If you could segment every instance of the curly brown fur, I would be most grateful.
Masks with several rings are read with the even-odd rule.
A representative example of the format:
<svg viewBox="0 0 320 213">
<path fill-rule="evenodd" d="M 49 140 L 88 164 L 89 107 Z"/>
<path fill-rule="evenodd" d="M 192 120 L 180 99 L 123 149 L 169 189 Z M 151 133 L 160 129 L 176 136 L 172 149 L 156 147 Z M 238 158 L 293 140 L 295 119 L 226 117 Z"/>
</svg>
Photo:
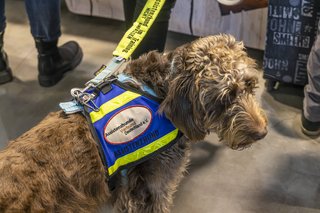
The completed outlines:
<svg viewBox="0 0 320 213">
<path fill-rule="evenodd" d="M 229 35 L 218 35 L 201 38 L 191 43 L 181 46 L 174 51 L 166 55 L 162 55 L 156 52 L 151 52 L 130 63 L 127 67 L 126 73 L 128 73 L 154 88 L 159 96 L 165 97 L 159 109 L 190 139 L 195 141 L 201 140 L 210 132 L 216 132 L 225 143 L 232 148 L 237 149 L 243 148 L 264 137 L 267 132 L 267 120 L 264 113 L 254 98 L 254 90 L 258 82 L 256 66 L 255 62 L 247 56 L 242 43 L 235 40 L 235 38 Z"/>
<path fill-rule="evenodd" d="M 103 166 L 99 157 L 98 151 L 90 133 L 88 125 L 84 118 L 79 114 L 66 117 L 61 117 L 60 112 L 50 114 L 42 122 L 15 140 L 10 142 L 7 148 L 0 152 L 0 212 L 89 212 L 94 210 L 100 203 L 105 202 L 109 192 L 107 190 Z"/>
<path fill-rule="evenodd" d="M 172 147 L 159 155 L 137 166 L 128 172 L 128 183 L 117 188 L 112 193 L 112 202 L 118 212 L 125 212 L 132 213 L 137 212 L 141 213 L 162 212 L 170 212 L 170 207 L 172 203 L 174 193 L 185 172 L 186 167 L 189 161 L 190 151 L 190 143 L 183 137 Z"/>
<path fill-rule="evenodd" d="M 257 81 L 255 65 L 243 50 L 243 45 L 230 36 L 226 35 L 218 35 L 199 39 L 183 46 L 165 55 L 155 52 L 151 52 L 129 63 L 124 72 L 154 89 L 158 96 L 164 98 L 159 111 L 164 113 L 185 135 L 169 149 L 137 166 L 128 170 L 127 180 L 123 181 L 119 178 L 114 191 L 109 192 L 105 181 L 104 168 L 98 153 L 97 146 L 91 135 L 88 125 L 83 116 L 77 114 L 65 116 L 61 113 L 52 113 L 38 125 L 20 137 L 10 143 L 6 149 L 0 152 L 0 212 L 22 211 L 27 212 L 94 212 L 105 201 L 110 200 L 117 212 L 170 212 L 174 192 L 182 178 L 188 164 L 190 152 L 190 141 L 202 140 L 209 132 L 216 132 L 225 143 L 232 148 L 243 148 L 264 137 L 267 123 L 266 117 L 254 99 L 254 89 Z"/>
</svg>

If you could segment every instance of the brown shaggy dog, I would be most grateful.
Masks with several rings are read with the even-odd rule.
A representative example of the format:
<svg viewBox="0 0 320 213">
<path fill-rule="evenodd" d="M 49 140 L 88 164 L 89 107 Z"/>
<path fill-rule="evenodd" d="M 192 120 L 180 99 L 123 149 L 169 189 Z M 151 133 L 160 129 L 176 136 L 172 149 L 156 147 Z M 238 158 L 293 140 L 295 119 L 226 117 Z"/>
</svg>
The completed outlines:
<svg viewBox="0 0 320 213">
<path fill-rule="evenodd" d="M 162 153 L 129 170 L 127 176 L 127 183 L 123 184 L 120 177 L 115 189 L 110 193 L 105 180 L 105 169 L 99 156 L 97 146 L 90 133 L 87 121 L 81 114 L 66 115 L 62 112 L 51 113 L 39 124 L 9 144 L 7 148 L 0 152 L 0 212 L 95 212 L 100 205 L 107 201 L 111 202 L 117 212 L 169 212 L 174 193 L 186 169 L 189 158 L 191 141 L 203 140 L 208 133 L 216 132 L 222 140 L 230 147 L 234 149 L 241 149 L 264 137 L 266 133 L 267 120 L 263 112 L 254 99 L 254 89 L 257 83 L 255 64 L 244 51 L 242 43 L 227 35 L 218 35 L 199 39 L 183 46 L 165 55 L 155 52 L 150 53 L 130 62 L 124 72 L 130 75 L 154 89 L 158 96 L 164 99 L 161 105 L 160 112 L 164 113 L 185 135 L 174 145 Z"/>
</svg>

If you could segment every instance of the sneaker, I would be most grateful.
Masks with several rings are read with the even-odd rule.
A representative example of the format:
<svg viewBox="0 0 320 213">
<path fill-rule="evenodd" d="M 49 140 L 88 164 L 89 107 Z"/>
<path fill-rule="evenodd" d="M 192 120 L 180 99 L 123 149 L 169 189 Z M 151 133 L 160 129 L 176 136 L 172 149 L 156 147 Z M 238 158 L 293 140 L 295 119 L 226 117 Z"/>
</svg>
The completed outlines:
<svg viewBox="0 0 320 213">
<path fill-rule="evenodd" d="M 0 51 L 1 56 L 0 57 L 0 84 L 3 84 L 12 81 L 13 78 L 11 70 L 9 66 L 8 65 L 8 60 L 7 55 L 3 50 L 1 53 Z"/>
<path fill-rule="evenodd" d="M 301 128 L 303 133 L 308 136 L 319 136 L 320 134 L 320 122 L 315 122 L 309 121 L 309 120 L 305 118 L 304 114 L 302 112 L 301 121 Z"/>
</svg>

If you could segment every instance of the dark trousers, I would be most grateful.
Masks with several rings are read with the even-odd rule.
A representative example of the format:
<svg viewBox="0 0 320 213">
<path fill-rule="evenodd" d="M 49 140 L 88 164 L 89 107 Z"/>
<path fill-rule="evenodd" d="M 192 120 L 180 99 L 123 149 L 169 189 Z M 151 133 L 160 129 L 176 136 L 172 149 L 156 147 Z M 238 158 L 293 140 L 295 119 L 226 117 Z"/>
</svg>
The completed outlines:
<svg viewBox="0 0 320 213">
<path fill-rule="evenodd" d="M 59 38 L 61 34 L 60 27 L 60 0 L 25 0 L 25 4 L 27 13 L 29 18 L 31 33 L 34 38 L 38 38 L 47 41 L 51 41 L 55 40 Z M 0 0 L 0 32 L 4 31 L 6 26 L 5 7 L 5 0 Z"/>
</svg>

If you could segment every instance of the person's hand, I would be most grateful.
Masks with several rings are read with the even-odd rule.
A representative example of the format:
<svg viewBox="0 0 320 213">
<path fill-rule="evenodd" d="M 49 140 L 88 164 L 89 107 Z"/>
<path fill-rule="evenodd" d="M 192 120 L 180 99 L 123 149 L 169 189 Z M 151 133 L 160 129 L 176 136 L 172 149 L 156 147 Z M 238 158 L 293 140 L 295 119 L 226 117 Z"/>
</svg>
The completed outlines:
<svg viewBox="0 0 320 213">
<path fill-rule="evenodd" d="M 236 13 L 246 10 L 250 10 L 267 7 L 268 5 L 268 0 L 217 0 L 217 1 L 219 4 L 221 10 L 221 14 L 223 15 L 227 15 L 231 13 L 229 12 Z"/>
<path fill-rule="evenodd" d="M 233 6 L 238 4 L 242 2 L 244 0 L 216 0 L 221 4 L 229 6 Z"/>
</svg>

